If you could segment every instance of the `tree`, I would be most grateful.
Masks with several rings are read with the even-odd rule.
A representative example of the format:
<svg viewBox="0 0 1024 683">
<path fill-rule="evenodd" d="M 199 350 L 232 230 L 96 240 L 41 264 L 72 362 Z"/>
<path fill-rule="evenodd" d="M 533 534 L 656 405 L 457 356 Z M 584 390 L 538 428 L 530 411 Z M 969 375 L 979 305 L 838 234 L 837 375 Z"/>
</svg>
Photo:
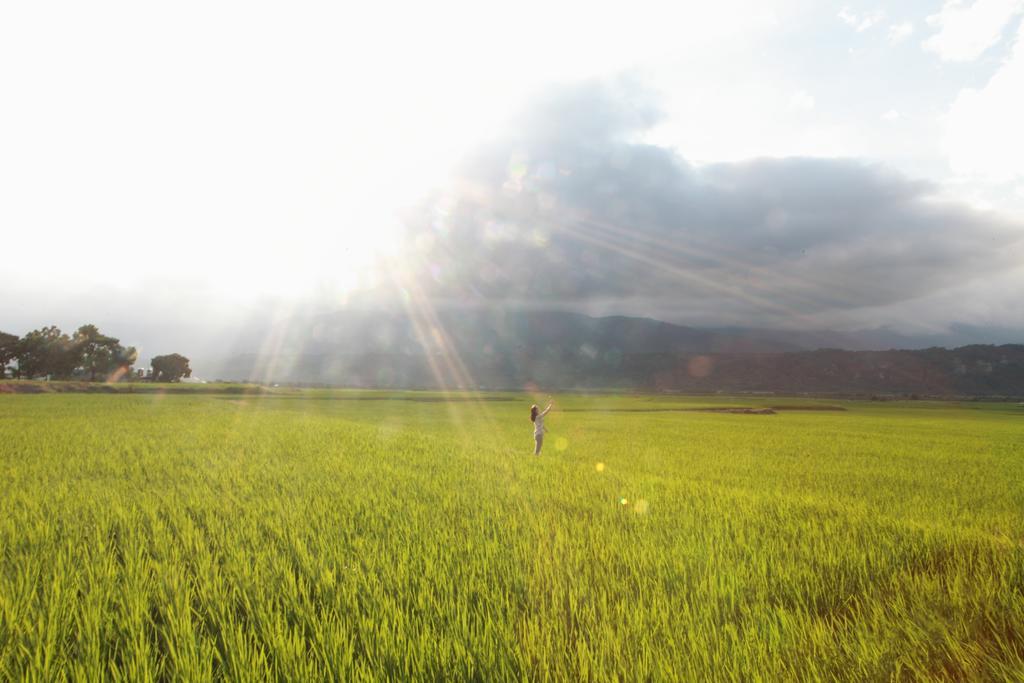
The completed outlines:
<svg viewBox="0 0 1024 683">
<path fill-rule="evenodd" d="M 124 347 L 118 345 L 114 350 L 112 362 L 113 367 L 112 372 L 108 377 L 108 381 L 117 381 L 124 377 L 130 377 L 132 372 L 132 367 L 138 358 L 138 352 L 134 346 Z"/>
<path fill-rule="evenodd" d="M 42 376 L 51 376 L 55 378 L 69 378 L 81 361 L 79 350 L 76 344 L 56 326 L 49 326 L 27 333 L 17 344 L 17 355 L 19 375 L 29 379 Z"/>
<path fill-rule="evenodd" d="M 72 337 L 72 342 L 77 348 L 84 370 L 89 373 L 90 380 L 95 381 L 98 373 L 105 378 L 113 373 L 118 368 L 118 358 L 119 350 L 123 351 L 118 339 L 101 334 L 95 325 L 90 324 L 81 326 Z"/>
<path fill-rule="evenodd" d="M 0 331 L 0 379 L 6 378 L 7 363 L 15 359 L 17 355 L 17 345 L 19 341 L 19 336 Z"/>
<path fill-rule="evenodd" d="M 151 361 L 151 366 L 153 371 L 151 379 L 155 382 L 174 382 L 178 381 L 183 377 L 191 377 L 191 370 L 189 366 L 189 359 L 176 353 L 172 354 L 154 357 Z"/>
<path fill-rule="evenodd" d="M 89 373 L 90 381 L 95 381 L 99 375 L 104 381 L 116 381 L 130 373 L 131 367 L 137 360 L 138 353 L 134 347 L 123 347 L 118 339 L 102 334 L 95 325 L 82 325 L 75 334 L 72 341 L 80 351 L 82 369 Z"/>
</svg>

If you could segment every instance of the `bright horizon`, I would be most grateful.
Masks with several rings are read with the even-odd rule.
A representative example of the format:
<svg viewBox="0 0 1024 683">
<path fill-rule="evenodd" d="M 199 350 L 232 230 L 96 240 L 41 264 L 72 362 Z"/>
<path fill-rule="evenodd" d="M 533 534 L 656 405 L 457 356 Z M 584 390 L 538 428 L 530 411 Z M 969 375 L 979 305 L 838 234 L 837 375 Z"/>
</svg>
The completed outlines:
<svg viewBox="0 0 1024 683">
<path fill-rule="evenodd" d="M 169 9 L 120 3 L 9 6 L 0 20 L 0 224 L 4 225 L 1 328 L 18 333 L 55 322 L 67 328 L 91 321 L 142 346 L 171 329 L 181 339 L 284 311 L 341 308 L 376 288 L 415 283 L 425 301 L 511 306 L 546 305 L 584 312 L 646 315 L 685 324 L 852 329 L 883 326 L 910 332 L 937 332 L 957 323 L 1021 329 L 1024 244 L 1024 1 L 823 3 L 783 0 L 665 8 L 653 2 L 613 11 L 582 3 L 378 5 L 343 9 L 324 2 L 284 7 L 189 3 Z M 496 262 L 509 270 L 488 280 Z M 532 243 L 534 256 L 513 252 Z"/>
</svg>

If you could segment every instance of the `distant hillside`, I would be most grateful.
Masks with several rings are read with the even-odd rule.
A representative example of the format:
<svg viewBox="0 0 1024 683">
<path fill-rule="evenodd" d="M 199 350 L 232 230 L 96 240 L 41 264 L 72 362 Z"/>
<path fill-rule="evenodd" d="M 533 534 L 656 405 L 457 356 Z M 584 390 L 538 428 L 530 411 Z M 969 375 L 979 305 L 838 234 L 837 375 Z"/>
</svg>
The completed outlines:
<svg viewBox="0 0 1024 683">
<path fill-rule="evenodd" d="M 1024 396 L 1024 345 L 973 345 L 950 350 L 939 348 L 918 350 L 870 351 L 855 352 L 831 349 L 775 354 L 713 354 L 705 356 L 637 356 L 627 359 L 623 371 L 650 389 L 704 392 L 709 391 L 736 391 L 860 395 L 878 394 L 936 396 Z"/>
<path fill-rule="evenodd" d="M 481 312 L 452 314 L 414 325 L 404 315 L 350 314 L 317 318 L 308 325 L 293 325 L 272 335 L 267 352 L 237 354 L 218 366 L 209 378 L 389 388 L 395 387 L 517 389 L 533 384 L 545 389 L 610 388 L 662 391 L 808 393 L 858 395 L 881 394 L 914 394 L 931 396 L 1024 395 L 1024 345 L 985 346 L 975 345 L 956 349 L 892 350 L 888 351 L 798 350 L 763 333 L 738 330 L 729 332 L 701 330 L 645 319 L 619 317 L 599 318 L 563 313 L 522 313 L 511 315 Z"/>
<path fill-rule="evenodd" d="M 195 358 L 193 366 L 203 378 L 344 384 L 368 382 L 369 368 L 379 364 L 411 384 L 419 385 L 430 379 L 421 373 L 426 355 L 458 355 L 491 380 L 506 385 L 519 375 L 513 369 L 529 358 L 620 358 L 625 355 L 730 352 L 776 352 L 803 348 L 789 340 L 777 339 L 770 333 L 740 330 L 719 331 L 698 329 L 650 319 L 620 316 L 597 318 L 576 313 L 541 311 L 440 311 L 435 317 L 412 318 L 404 312 L 351 311 L 289 318 L 286 324 L 254 326 L 239 335 L 236 345 L 219 359 Z M 263 340 L 257 349 L 245 340 Z"/>
<path fill-rule="evenodd" d="M 289 316 L 287 323 L 271 324 L 265 321 L 247 326 L 223 353 L 223 361 L 217 364 L 197 353 L 194 359 L 205 377 L 232 376 L 237 373 L 239 356 L 258 354 L 335 356 L 368 353 L 412 355 L 456 349 L 461 353 L 580 353 L 587 355 L 650 353 L 764 353 L 807 350 L 829 347 L 857 350 L 962 345 L 903 337 L 886 330 L 855 332 L 767 330 L 737 328 L 703 329 L 662 322 L 651 318 L 620 315 L 598 317 L 563 311 L 445 310 L 414 320 L 404 311 L 370 311 L 346 310 L 332 313 Z"/>
<path fill-rule="evenodd" d="M 411 317 L 404 312 L 350 311 L 313 316 L 293 321 L 278 334 L 280 347 L 299 353 L 378 352 L 421 354 L 425 349 L 443 351 L 445 343 L 463 351 L 511 352 L 524 350 L 581 349 L 596 351 L 614 350 L 624 353 L 738 352 L 798 350 L 803 347 L 789 339 L 778 339 L 778 333 L 742 330 L 706 330 L 645 318 L 620 316 L 594 317 L 576 313 L 547 311 L 442 310 L 434 316 Z"/>
</svg>

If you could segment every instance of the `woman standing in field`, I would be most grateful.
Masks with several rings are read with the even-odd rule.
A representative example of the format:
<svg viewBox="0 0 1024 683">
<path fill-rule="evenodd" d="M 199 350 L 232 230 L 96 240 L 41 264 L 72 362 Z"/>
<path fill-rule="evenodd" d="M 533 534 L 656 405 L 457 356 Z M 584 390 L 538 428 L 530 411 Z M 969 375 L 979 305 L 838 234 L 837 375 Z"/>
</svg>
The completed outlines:
<svg viewBox="0 0 1024 683">
<path fill-rule="evenodd" d="M 535 450 L 534 454 L 539 455 L 541 451 L 545 431 L 543 420 L 544 416 L 551 410 L 554 401 L 549 401 L 548 405 L 543 411 L 539 412 L 537 405 L 532 405 L 530 411 L 530 418 L 534 425 Z"/>
</svg>

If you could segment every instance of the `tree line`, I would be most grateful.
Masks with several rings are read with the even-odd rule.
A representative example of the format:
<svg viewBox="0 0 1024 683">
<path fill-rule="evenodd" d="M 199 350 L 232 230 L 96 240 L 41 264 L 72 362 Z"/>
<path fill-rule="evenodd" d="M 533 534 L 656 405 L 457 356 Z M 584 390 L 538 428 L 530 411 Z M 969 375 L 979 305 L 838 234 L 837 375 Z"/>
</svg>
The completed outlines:
<svg viewBox="0 0 1024 683">
<path fill-rule="evenodd" d="M 0 379 L 11 376 L 17 379 L 31 379 L 44 378 L 64 380 L 74 379 L 111 382 L 137 378 L 162 382 L 174 382 L 191 375 L 189 359 L 176 353 L 152 358 L 149 372 L 135 372 L 134 366 L 138 359 L 138 352 L 133 346 L 122 346 L 119 339 L 103 334 L 94 324 L 80 326 L 72 335 L 64 334 L 56 325 L 30 331 L 22 337 L 0 331 Z"/>
</svg>

